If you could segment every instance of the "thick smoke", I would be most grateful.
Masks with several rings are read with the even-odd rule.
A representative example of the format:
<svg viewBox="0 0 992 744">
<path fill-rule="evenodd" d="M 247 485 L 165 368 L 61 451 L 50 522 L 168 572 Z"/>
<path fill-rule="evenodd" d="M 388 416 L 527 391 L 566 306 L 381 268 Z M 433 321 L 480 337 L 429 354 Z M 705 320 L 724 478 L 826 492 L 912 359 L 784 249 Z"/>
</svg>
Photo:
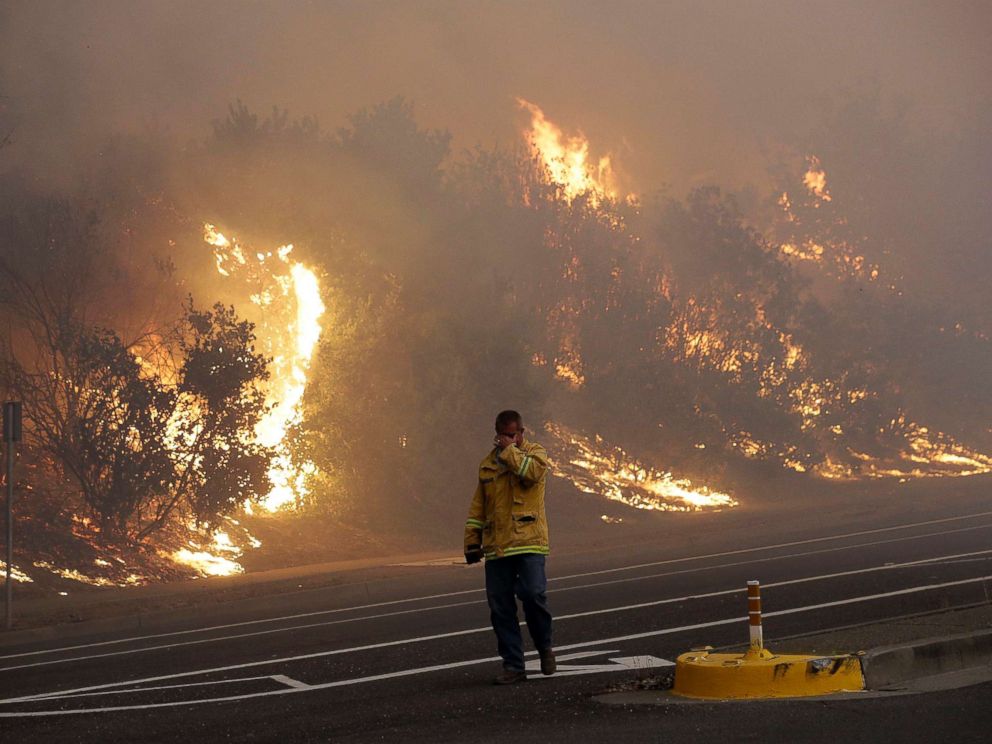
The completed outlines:
<svg viewBox="0 0 992 744">
<path fill-rule="evenodd" d="M 20 141 L 73 146 L 123 128 L 160 126 L 182 138 L 203 136 L 205 123 L 237 96 L 258 110 L 274 104 L 314 116 L 333 129 L 352 111 L 399 94 L 418 103 L 424 125 L 452 128 L 460 146 L 512 141 L 517 131 L 510 109 L 517 95 L 540 103 L 554 119 L 581 124 L 591 139 L 627 155 L 632 190 L 656 189 L 660 183 L 752 183 L 762 169 L 762 147 L 789 141 L 822 120 L 824 102 L 849 88 L 877 83 L 888 97 L 909 101 L 919 122 L 949 134 L 988 124 L 989 10 L 984 3 L 837 2 L 664 4 L 568 2 L 524 3 L 401 2 L 300 4 L 218 1 L 207 3 L 6 3 L 0 48 L 6 100 L 22 120 Z"/>
<path fill-rule="evenodd" d="M 975 292 L 989 279 L 986 231 L 975 215 L 988 200 L 990 157 L 990 11 L 984 3 L 733 3 L 647 5 L 643 3 L 351 3 L 214 2 L 143 3 L 6 3 L 0 29 L 0 91 L 4 129 L 19 146 L 4 159 L 29 163 L 34 176 L 60 180 L 82 166 L 81 153 L 102 153 L 112 133 L 154 130 L 182 141 L 203 138 L 207 126 L 236 97 L 262 112 L 274 104 L 317 119 L 333 131 L 355 110 L 400 95 L 418 104 L 418 120 L 425 126 L 452 130 L 455 149 L 515 142 L 521 122 L 513 103 L 517 95 L 539 103 L 554 119 L 580 126 L 593 142 L 611 151 L 629 190 L 644 194 L 669 184 L 679 193 L 692 186 L 716 183 L 734 189 L 767 184 L 767 165 L 786 149 L 799 154 L 816 147 L 827 166 L 877 209 L 871 219 L 895 233 L 889 252 L 904 252 L 923 278 L 959 295 L 959 281 Z M 874 113 L 849 105 L 851 91 L 868 91 L 891 110 Z"/>
<path fill-rule="evenodd" d="M 234 2 L 160 4 L 11 3 L 0 12 L 0 171 L 6 200 L 4 250 L 26 267 L 44 263 L 46 241 L 26 216 L 66 203 L 107 256 L 105 267 L 120 287 L 142 287 L 130 313 L 122 292 L 100 285 L 93 321 L 134 337 L 166 321 L 188 292 L 205 304 L 239 300 L 217 276 L 201 236 L 205 221 L 263 251 L 288 242 L 322 274 L 329 319 L 314 369 L 297 451 L 321 466 L 320 508 L 417 515 L 425 532 L 462 494 L 442 493 L 450 469 L 470 464 L 486 441 L 493 408 L 524 407 L 533 421 L 562 420 L 725 489 L 735 485 L 723 466 L 743 453 L 808 473 L 857 465 L 855 454 L 883 461 L 904 449 L 917 421 L 981 449 L 988 446 L 991 255 L 991 171 L 989 14 L 981 5 L 815 3 L 652 6 L 639 3 L 336 3 L 317 6 Z M 516 99 L 539 103 L 551 119 L 588 137 L 596 156 L 610 154 L 624 198 L 603 207 L 581 198 L 569 203 L 543 175 L 520 137 L 528 121 Z M 821 167 L 830 199 L 818 195 L 803 178 Z"/>
</svg>

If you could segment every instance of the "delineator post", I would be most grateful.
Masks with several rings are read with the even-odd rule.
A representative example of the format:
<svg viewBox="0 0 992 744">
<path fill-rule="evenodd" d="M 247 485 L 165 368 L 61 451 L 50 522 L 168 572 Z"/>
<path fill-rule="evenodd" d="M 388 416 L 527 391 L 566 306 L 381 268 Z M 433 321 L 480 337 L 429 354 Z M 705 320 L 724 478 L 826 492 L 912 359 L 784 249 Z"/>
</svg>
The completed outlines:
<svg viewBox="0 0 992 744">
<path fill-rule="evenodd" d="M 749 648 L 744 658 L 757 659 L 770 658 L 772 654 L 764 649 L 761 610 L 760 583 L 756 580 L 749 580 L 747 584 L 748 618 L 749 632 Z"/>
</svg>

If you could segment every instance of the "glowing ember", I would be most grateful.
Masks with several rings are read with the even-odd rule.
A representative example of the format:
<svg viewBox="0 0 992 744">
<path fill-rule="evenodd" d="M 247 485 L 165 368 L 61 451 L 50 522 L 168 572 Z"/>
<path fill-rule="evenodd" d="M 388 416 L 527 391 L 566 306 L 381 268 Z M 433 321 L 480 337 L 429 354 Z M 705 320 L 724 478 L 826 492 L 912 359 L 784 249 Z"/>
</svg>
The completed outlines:
<svg viewBox="0 0 992 744">
<path fill-rule="evenodd" d="M 613 174 L 609 156 L 600 158 L 595 165 L 590 161 L 588 140 L 582 134 L 567 138 L 559 127 L 547 119 L 540 107 L 523 99 L 517 98 L 518 105 L 529 112 L 531 116 L 530 130 L 527 134 L 528 141 L 534 153 L 541 161 L 552 182 L 562 187 L 566 199 L 570 201 L 581 195 L 587 195 L 594 204 L 605 198 L 615 198 L 616 194 L 613 188 Z"/>
<path fill-rule="evenodd" d="M 11 575 L 12 580 L 21 583 L 32 583 L 33 579 L 22 571 L 16 566 L 12 566 Z M 4 561 L 0 561 L 0 574 L 6 575 L 6 564 Z"/>
<path fill-rule="evenodd" d="M 552 450 L 555 454 L 553 467 L 556 474 L 571 481 L 582 492 L 601 495 L 639 509 L 667 511 L 696 511 L 708 508 L 736 507 L 739 503 L 729 495 L 693 485 L 688 479 L 677 479 L 669 472 L 663 472 L 642 464 L 617 447 L 606 446 L 598 436 L 593 441 L 556 424 L 549 424 L 546 428 L 553 438 Z"/>
<path fill-rule="evenodd" d="M 801 260 L 817 262 L 821 260 L 824 253 L 824 247 L 821 245 L 810 240 L 808 240 L 799 245 L 792 243 L 785 243 L 781 245 L 780 250 L 787 256 L 796 258 Z"/>
<path fill-rule="evenodd" d="M 582 387 L 585 382 L 585 378 L 581 370 L 581 360 L 577 354 L 569 354 L 556 362 L 555 369 L 555 374 L 557 378 L 567 383 L 572 390 L 577 390 Z"/>
<path fill-rule="evenodd" d="M 271 376 L 267 391 L 267 402 L 271 407 L 256 428 L 256 441 L 277 451 L 269 475 L 274 487 L 261 502 L 269 512 L 294 503 L 307 494 L 305 481 L 316 469 L 311 463 L 295 464 L 285 442 L 287 431 L 300 422 L 302 415 L 302 400 L 307 384 L 307 371 L 322 330 L 320 321 L 325 311 L 317 276 L 314 271 L 291 257 L 293 245 L 284 245 L 273 251 L 249 253 L 233 238 L 228 238 L 209 224 L 205 224 L 204 241 L 213 247 L 218 272 L 225 277 L 239 276 L 245 283 L 249 301 L 266 311 L 255 327 L 262 351 L 272 357 Z"/>
<path fill-rule="evenodd" d="M 44 569 L 63 578 L 94 586 L 117 586 L 118 583 L 105 577 L 95 576 L 88 576 L 75 569 L 62 568 L 54 565 L 46 561 L 39 561 L 32 563 L 35 567 Z"/>
</svg>

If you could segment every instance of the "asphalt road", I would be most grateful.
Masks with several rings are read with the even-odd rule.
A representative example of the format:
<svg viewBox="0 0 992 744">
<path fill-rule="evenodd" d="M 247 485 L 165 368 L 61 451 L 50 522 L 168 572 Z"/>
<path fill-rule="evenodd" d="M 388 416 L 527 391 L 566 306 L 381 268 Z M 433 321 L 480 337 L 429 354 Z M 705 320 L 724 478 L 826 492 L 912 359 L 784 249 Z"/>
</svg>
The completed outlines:
<svg viewBox="0 0 992 744">
<path fill-rule="evenodd" d="M 358 586 L 300 593 L 279 599 L 267 611 L 143 636 L 131 633 L 3 649 L 0 653 L 0 728 L 6 741 L 425 741 L 563 741 L 580 735 L 588 741 L 757 740 L 773 735 L 792 741 L 834 741 L 838 727 L 849 727 L 856 741 L 930 741 L 952 735 L 957 741 L 986 740 L 992 718 L 988 685 L 923 696 L 830 702 L 749 703 L 750 716 L 738 705 L 705 704 L 675 708 L 627 709 L 595 703 L 590 696 L 617 682 L 661 670 L 690 646 L 739 644 L 746 639 L 744 588 L 747 579 L 761 579 L 768 639 L 989 601 L 992 578 L 992 513 L 972 509 L 911 520 L 887 520 L 852 530 L 819 529 L 813 520 L 786 538 L 734 544 L 731 535 L 698 542 L 699 550 L 674 552 L 655 544 L 626 545 L 549 558 L 550 594 L 561 673 L 504 689 L 488 684 L 498 668 L 478 566 L 409 566 L 403 575 Z"/>
</svg>

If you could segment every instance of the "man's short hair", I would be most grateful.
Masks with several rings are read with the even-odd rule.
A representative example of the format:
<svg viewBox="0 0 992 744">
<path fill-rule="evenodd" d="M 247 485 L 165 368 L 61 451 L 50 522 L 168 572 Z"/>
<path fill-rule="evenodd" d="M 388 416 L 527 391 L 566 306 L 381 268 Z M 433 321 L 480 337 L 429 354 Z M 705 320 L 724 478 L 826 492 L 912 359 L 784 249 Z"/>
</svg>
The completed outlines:
<svg viewBox="0 0 992 744">
<path fill-rule="evenodd" d="M 523 422 L 521 414 L 514 410 L 505 410 L 498 413 L 495 423 L 496 429 L 502 429 L 512 422 L 516 422 L 519 429 L 523 429 Z"/>
</svg>

